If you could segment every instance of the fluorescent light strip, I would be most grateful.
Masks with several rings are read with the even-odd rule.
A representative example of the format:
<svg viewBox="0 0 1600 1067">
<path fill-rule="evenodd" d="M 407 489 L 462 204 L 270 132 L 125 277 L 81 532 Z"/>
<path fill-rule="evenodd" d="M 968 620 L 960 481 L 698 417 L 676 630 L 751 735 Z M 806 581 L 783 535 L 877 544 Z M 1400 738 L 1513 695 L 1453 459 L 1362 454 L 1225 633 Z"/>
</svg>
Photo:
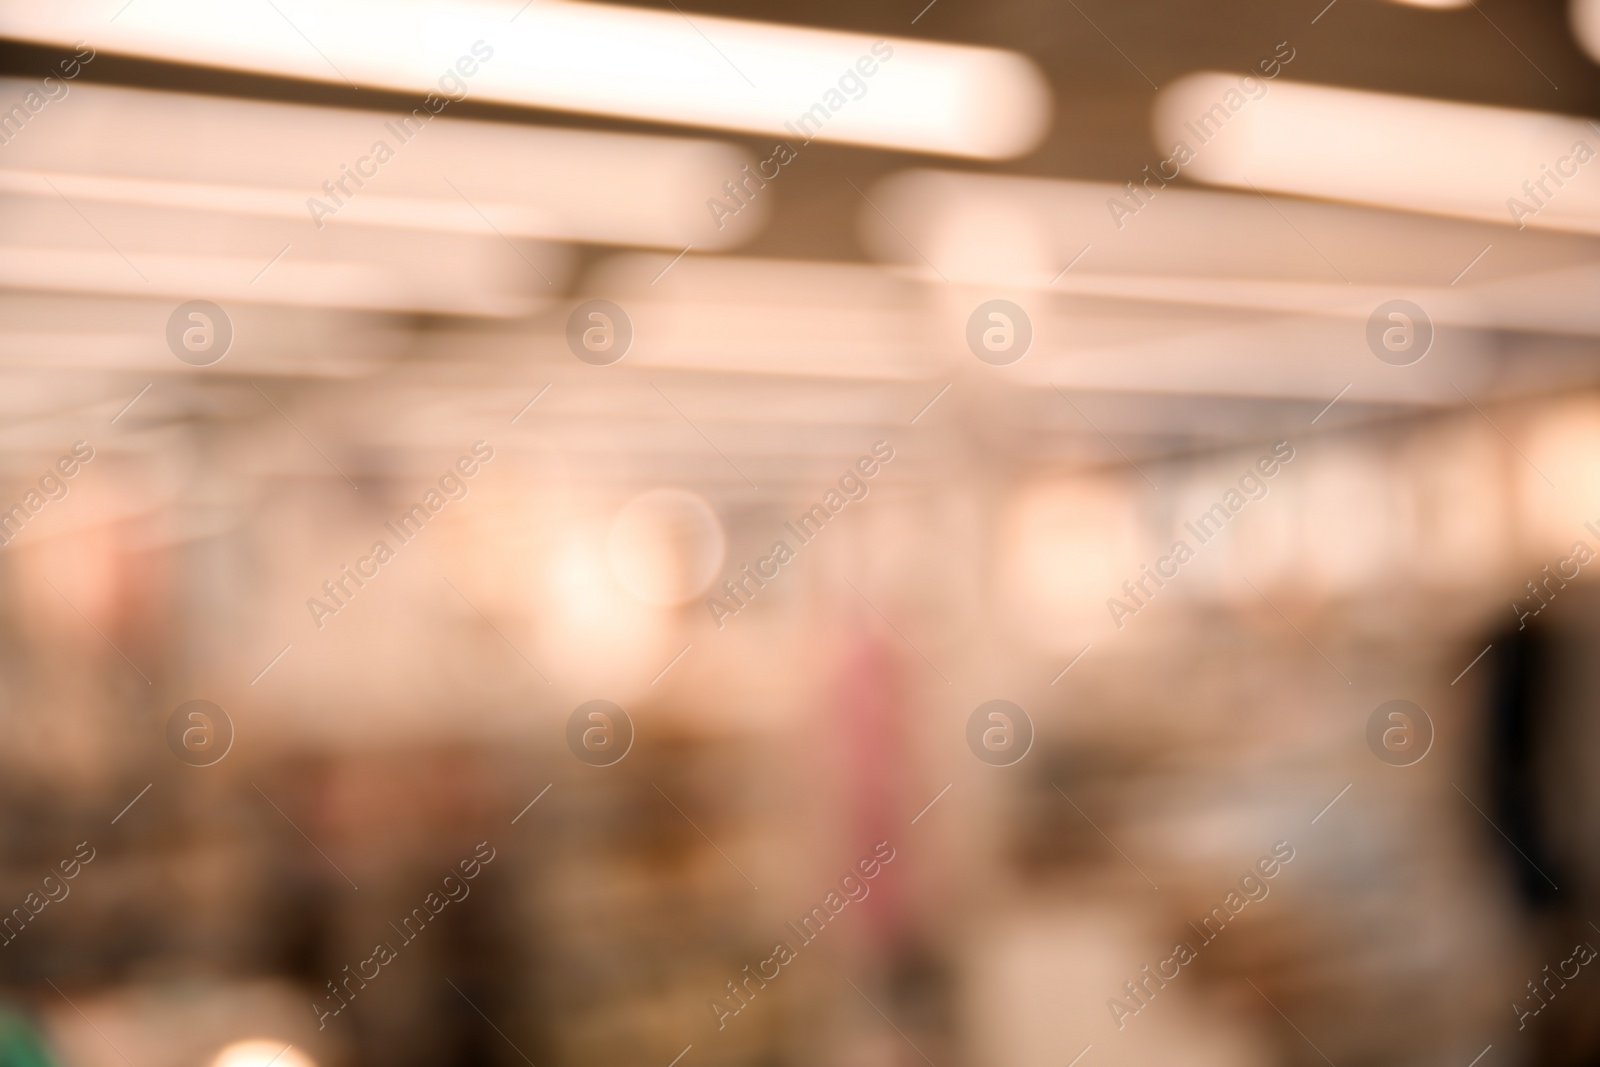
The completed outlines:
<svg viewBox="0 0 1600 1067">
<path fill-rule="evenodd" d="M 465 92 L 474 100 L 768 134 L 800 144 L 807 135 L 789 130 L 811 113 L 819 140 L 977 158 L 1010 158 L 1030 150 L 1044 134 L 1050 107 L 1049 87 L 1033 63 L 1015 52 L 601 4 L 536 0 L 520 10 L 516 2 L 420 0 L 276 0 L 272 3 L 219 3 L 207 0 L 56 0 L 46 5 L 8 0 L 0 8 L 0 36 L 63 46 L 86 40 L 94 49 L 155 59 L 419 93 Z"/>
<path fill-rule="evenodd" d="M 1496 227 L 1333 204 L 1298 201 L 1274 204 L 1253 192 L 1241 194 L 1166 188 L 1155 181 L 1135 199 L 1127 186 L 913 170 L 891 175 L 869 193 L 878 209 L 859 213 L 864 243 L 879 257 L 936 286 L 951 283 L 1128 301 L 1362 319 L 1386 299 L 1407 298 L 1421 304 L 1438 324 L 1600 336 L 1600 305 L 1584 297 L 1600 280 L 1600 241 L 1563 234 L 1527 233 L 1506 241 Z"/>
<path fill-rule="evenodd" d="M 219 185 L 0 168 L 0 192 L 39 196 L 59 195 L 73 202 L 81 201 L 223 213 L 304 222 L 310 221 L 302 190 L 238 185 Z M 522 237 L 541 237 L 558 228 L 549 215 L 521 204 L 455 201 L 368 193 L 351 200 L 330 223 L 494 236 L 501 233 Z"/>
<path fill-rule="evenodd" d="M 144 297 L 162 295 L 179 300 L 203 296 L 223 301 L 319 307 L 504 317 L 525 315 L 537 310 L 542 302 L 512 295 L 462 291 L 436 292 L 374 262 L 277 263 L 256 285 L 247 280 L 261 268 L 261 262 L 234 257 L 139 253 L 137 277 L 117 251 L 0 246 L 0 288 Z"/>
<path fill-rule="evenodd" d="M 306 240 L 323 230 L 354 226 L 387 227 L 668 248 L 725 248 L 747 238 L 759 228 L 767 201 L 759 198 L 718 227 L 705 204 L 750 158 L 730 145 L 697 139 L 548 129 L 438 117 L 401 131 L 402 115 L 72 83 L 66 95 L 24 119 L 0 151 L 0 191 L 155 207 L 175 207 L 290 220 L 302 224 Z M 38 83 L 0 78 L 0 102 L 21 98 Z M 381 141 L 393 156 L 376 164 L 374 149 Z M 351 166 L 370 171 L 364 179 L 346 177 Z M 325 206 L 314 217 L 312 199 Z"/>
<path fill-rule="evenodd" d="M 571 257 L 566 245 L 524 240 L 515 248 L 497 235 L 355 227 L 317 229 L 307 224 L 260 217 L 219 215 L 183 209 L 72 200 L 45 185 L 32 197 L 0 193 L 0 216 L 8 223 L 0 233 L 0 287 L 29 291 L 212 299 L 217 301 L 500 317 L 533 314 L 557 293 Z"/>
<path fill-rule="evenodd" d="M 1240 75 L 1203 72 L 1171 84 L 1158 95 L 1153 118 L 1156 140 L 1169 159 L 1181 143 L 1194 157 L 1180 168 L 1184 175 L 1214 184 L 1274 191 L 1532 228 L 1600 235 L 1600 124 L 1578 117 L 1279 81 L 1246 81 Z"/>
</svg>

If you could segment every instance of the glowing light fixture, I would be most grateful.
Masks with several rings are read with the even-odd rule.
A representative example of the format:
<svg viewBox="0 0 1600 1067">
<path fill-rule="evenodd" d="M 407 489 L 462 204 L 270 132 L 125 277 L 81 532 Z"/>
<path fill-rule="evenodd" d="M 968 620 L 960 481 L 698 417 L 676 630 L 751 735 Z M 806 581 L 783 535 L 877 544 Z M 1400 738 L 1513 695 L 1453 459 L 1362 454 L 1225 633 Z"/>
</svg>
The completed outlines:
<svg viewBox="0 0 1600 1067">
<path fill-rule="evenodd" d="M 479 234 L 499 243 L 503 236 L 679 248 L 727 248 L 750 236 L 760 225 L 768 198 L 758 198 L 718 226 L 704 204 L 751 159 L 731 145 L 699 139 L 556 129 L 463 120 L 445 114 L 423 121 L 414 116 L 74 83 L 63 100 L 47 105 L 16 128 L 0 128 L 8 138 L 0 155 L 0 191 L 68 199 L 282 219 L 299 225 L 302 245 L 333 229 L 382 227 Z M 0 102 L 23 99 L 38 83 L 0 78 Z"/>
<path fill-rule="evenodd" d="M 316 229 L 310 225 L 271 218 L 220 216 L 198 211 L 63 199 L 41 181 L 34 197 L 0 194 L 0 285 L 16 290 L 188 299 L 200 296 L 220 302 L 440 313 L 498 317 L 531 315 L 553 296 L 570 258 L 564 245 L 527 241 L 515 249 L 499 236 L 362 227 Z"/>
<path fill-rule="evenodd" d="M 1280 81 L 1262 84 L 1260 93 L 1249 93 L 1239 75 L 1204 72 L 1175 81 L 1159 94 L 1152 117 L 1156 138 L 1164 153 L 1182 143 L 1192 154 L 1181 173 L 1214 184 L 1287 193 L 1534 228 L 1600 234 L 1600 125 L 1579 117 Z"/>
<path fill-rule="evenodd" d="M 527 106 L 796 137 L 791 126 L 821 140 L 981 158 L 1004 158 L 1027 152 L 1043 133 L 1049 109 L 1049 90 L 1037 68 L 1017 52 L 780 25 L 747 20 L 579 2 L 442 2 L 438 0 L 279 0 L 272 4 L 214 3 L 207 0 L 64 0 L 46 5 L 9 0 L 0 9 L 0 36 L 65 46 L 81 40 L 104 52 L 407 92 L 443 94 Z"/>
<path fill-rule="evenodd" d="M 950 283 L 1106 300 L 1365 320 L 1377 305 L 1400 295 L 1422 304 L 1437 324 L 1600 336 L 1600 306 L 1586 298 L 1600 279 L 1600 242 L 1568 234 L 1525 233 L 1508 243 L 1494 226 L 1321 202 L 1272 202 L 1253 191 L 1238 193 L 1178 188 L 1155 179 L 1137 186 L 913 169 L 892 174 L 874 187 L 859 217 L 863 241 L 876 256 L 943 290 Z"/>
<path fill-rule="evenodd" d="M 628 501 L 613 520 L 606 549 L 613 573 L 627 590 L 645 603 L 666 607 L 693 599 L 706 589 L 723 563 L 726 544 L 722 526 L 708 502 L 688 490 L 665 488 L 648 491 Z"/>
<path fill-rule="evenodd" d="M 289 1042 L 265 1039 L 250 1039 L 232 1043 L 220 1050 L 212 1061 L 210 1067 L 317 1067 L 313 1060 Z"/>
</svg>

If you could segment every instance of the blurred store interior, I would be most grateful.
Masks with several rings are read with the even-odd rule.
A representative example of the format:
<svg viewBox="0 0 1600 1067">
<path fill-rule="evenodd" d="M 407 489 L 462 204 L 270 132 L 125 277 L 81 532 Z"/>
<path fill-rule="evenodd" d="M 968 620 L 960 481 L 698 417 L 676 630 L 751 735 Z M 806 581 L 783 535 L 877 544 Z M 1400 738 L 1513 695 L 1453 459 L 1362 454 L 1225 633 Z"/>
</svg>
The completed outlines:
<svg viewBox="0 0 1600 1067">
<path fill-rule="evenodd" d="M 1600 57 L 1600 0 L 1300 0 L 630 4 L 529 0 L 0 0 L 0 1067 L 921 1067 L 1585 1066 L 1600 1063 L 1600 781 L 1595 560 L 1600 554 Z"/>
</svg>

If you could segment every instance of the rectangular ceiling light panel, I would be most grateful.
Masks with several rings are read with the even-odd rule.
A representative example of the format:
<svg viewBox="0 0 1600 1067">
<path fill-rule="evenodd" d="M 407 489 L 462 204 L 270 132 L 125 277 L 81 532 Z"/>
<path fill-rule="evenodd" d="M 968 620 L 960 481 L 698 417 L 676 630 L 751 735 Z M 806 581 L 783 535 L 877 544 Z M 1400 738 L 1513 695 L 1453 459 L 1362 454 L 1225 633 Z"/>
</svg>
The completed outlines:
<svg viewBox="0 0 1600 1067">
<path fill-rule="evenodd" d="M 60 0 L 46 4 L 7 0 L 0 7 L 0 35 L 66 47 L 80 40 L 106 52 L 297 78 L 575 112 L 767 134 L 801 145 L 810 139 L 977 158 L 1009 158 L 1030 150 L 1044 134 L 1051 99 L 1046 81 L 1031 60 L 1009 51 L 601 4 L 539 0 L 530 4 L 426 0 L 278 0 L 271 3 L 218 3 L 200 0 Z"/>
</svg>

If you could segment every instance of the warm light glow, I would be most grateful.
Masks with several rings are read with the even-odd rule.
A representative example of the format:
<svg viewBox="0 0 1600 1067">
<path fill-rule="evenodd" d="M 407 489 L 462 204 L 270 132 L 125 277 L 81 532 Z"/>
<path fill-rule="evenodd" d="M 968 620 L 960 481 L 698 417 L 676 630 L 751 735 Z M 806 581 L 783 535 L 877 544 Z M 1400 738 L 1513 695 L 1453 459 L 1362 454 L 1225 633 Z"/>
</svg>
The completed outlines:
<svg viewBox="0 0 1600 1067">
<path fill-rule="evenodd" d="M 663 274 L 673 257 L 665 255 L 620 254 L 600 263 L 589 280 L 594 290 L 623 305 L 634 322 L 635 341 L 626 358 L 630 366 L 679 367 L 752 373 L 890 380 L 926 377 L 938 369 L 920 335 L 923 325 L 911 301 L 917 289 L 880 268 L 867 265 L 722 256 L 686 256 Z"/>
<path fill-rule="evenodd" d="M 233 242 L 217 241 L 215 222 L 199 215 L 150 217 L 144 209 L 101 206 L 97 214 L 102 228 L 116 220 L 119 246 L 109 249 L 63 202 L 39 199 L 7 213 L 11 228 L 0 235 L 0 283 L 17 290 L 164 298 L 200 296 L 237 303 L 395 311 L 418 310 L 491 317 L 520 316 L 536 311 L 552 296 L 529 264 L 540 264 L 546 276 L 559 281 L 566 273 L 563 247 L 527 243 L 521 257 L 497 239 L 458 235 L 368 231 L 347 233 L 346 239 L 304 240 L 274 263 L 272 258 L 298 235 L 289 225 L 271 220 L 239 219 L 224 232 Z M 16 202 L 0 197 L 0 208 Z"/>
<path fill-rule="evenodd" d="M 0 8 L 0 36 L 66 46 L 83 39 L 106 52 L 418 93 L 460 90 L 479 100 L 770 134 L 804 142 L 787 128 L 817 107 L 817 139 L 981 158 L 1010 158 L 1030 149 L 1044 133 L 1049 107 L 1048 87 L 1030 60 L 1008 51 L 780 25 L 706 15 L 584 3 L 535 2 L 519 12 L 517 3 L 365 0 L 279 0 L 274 4 L 219 4 L 196 0 L 144 0 L 128 6 L 103 0 L 64 0 L 44 6 L 11 2 Z M 453 73 L 464 55 L 471 74 Z"/>
<path fill-rule="evenodd" d="M 1255 193 L 1193 191 L 1151 179 L 1136 201 L 1125 184 L 996 176 L 918 169 L 895 173 L 874 186 L 869 195 L 884 215 L 867 207 L 857 214 L 863 241 L 871 252 L 944 292 L 950 282 L 1104 300 L 1127 310 L 1130 302 L 1365 320 L 1377 304 L 1400 295 L 1424 305 L 1435 324 L 1600 336 L 1600 306 L 1585 297 L 1600 280 L 1596 247 L 1563 235 L 1524 232 L 1514 245 L 1497 244 L 1493 260 L 1452 282 L 1500 234 L 1480 224 L 1311 201 L 1278 207 Z"/>
<path fill-rule="evenodd" d="M 1530 227 L 1600 234 L 1600 128 L 1579 117 L 1278 81 L 1241 89 L 1241 75 L 1204 72 L 1183 78 L 1161 90 L 1153 116 L 1155 139 L 1164 155 L 1181 143 L 1194 154 L 1182 173 L 1207 182 Z"/>
<path fill-rule="evenodd" d="M 1581 523 L 1600 513 L 1600 406 L 1593 398 L 1581 395 L 1550 404 L 1531 416 L 1520 412 L 1512 417 L 1523 423 L 1518 440 L 1527 457 L 1525 461 L 1513 454 L 1515 465 L 1510 469 L 1519 482 L 1518 514 L 1524 545 L 1543 556 L 1568 548 L 1576 537 L 1584 536 Z M 1551 490 L 1551 483 L 1561 488 L 1559 492 Z"/>
<path fill-rule="evenodd" d="M 552 523 L 538 549 L 537 574 L 530 602 L 525 607 L 537 628 L 530 654 L 537 663 L 554 665 L 558 679 L 581 680 L 593 685 L 604 679 L 610 698 L 625 701 L 650 685 L 651 679 L 683 644 L 668 648 L 676 634 L 666 614 L 629 593 L 612 568 L 606 547 L 608 526 L 589 513 L 562 516 L 574 527 L 563 532 Z"/>
<path fill-rule="evenodd" d="M 681 489 L 662 488 L 640 494 L 624 505 L 612 522 L 607 545 L 609 563 L 619 582 L 638 599 L 653 605 L 668 606 L 687 602 L 703 592 L 721 567 L 725 554 L 726 542 L 720 521 L 710 505 L 700 495 Z"/>
<path fill-rule="evenodd" d="M 488 291 L 491 272 L 469 255 L 453 255 L 449 261 L 461 271 L 478 275 L 479 284 L 446 284 L 436 288 L 406 277 L 405 265 L 353 260 L 277 264 L 257 285 L 249 282 L 267 260 L 204 255 L 137 252 L 138 273 L 117 252 L 109 250 L 0 246 L 0 284 L 20 290 L 149 297 L 188 298 L 196 294 L 227 301 L 297 306 L 399 311 L 423 311 L 491 317 L 515 317 L 535 312 L 544 302 L 518 293 Z M 502 277 L 497 288 L 510 289 Z"/>
<path fill-rule="evenodd" d="M 314 1061 L 288 1042 L 266 1039 L 252 1039 L 232 1043 L 221 1050 L 211 1062 L 211 1067 L 316 1067 Z"/>
<path fill-rule="evenodd" d="M 1569 13 L 1573 33 L 1579 44 L 1592 60 L 1600 63 L 1600 3 L 1595 0 L 1572 0 Z"/>
<path fill-rule="evenodd" d="M 456 119 L 448 113 L 403 127 L 405 111 L 371 112 L 97 85 L 72 85 L 68 105 L 47 106 L 9 138 L 0 161 L 0 192 L 281 219 L 298 225 L 301 245 L 331 230 L 371 227 L 479 234 L 503 245 L 501 236 L 663 247 L 729 248 L 759 230 L 771 198 L 759 198 L 718 225 L 704 204 L 751 159 L 731 146 L 706 140 L 544 128 Z M 0 102 L 21 99 L 37 83 L 0 78 Z M 393 155 L 376 162 L 379 142 Z M 313 199 L 333 211 L 313 214 Z M 199 142 L 210 147 L 204 154 L 191 150 Z"/>
<path fill-rule="evenodd" d="M 1007 605 L 1006 617 L 1017 620 L 1017 632 L 1030 643 L 1064 650 L 1106 633 L 1108 616 L 1103 600 L 1118 592 L 1118 583 L 1136 572 L 1152 545 L 1136 518 L 1134 493 L 1125 481 L 1113 478 L 1046 481 L 1023 487 L 1008 500 L 999 525 L 996 584 Z"/>
</svg>

